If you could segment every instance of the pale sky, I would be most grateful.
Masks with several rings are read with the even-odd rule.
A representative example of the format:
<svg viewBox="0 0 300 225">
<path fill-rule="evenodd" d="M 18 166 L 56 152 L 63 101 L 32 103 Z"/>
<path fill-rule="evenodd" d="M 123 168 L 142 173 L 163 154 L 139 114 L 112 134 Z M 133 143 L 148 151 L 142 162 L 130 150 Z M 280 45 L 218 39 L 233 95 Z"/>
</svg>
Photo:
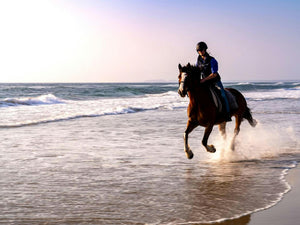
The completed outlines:
<svg viewBox="0 0 300 225">
<path fill-rule="evenodd" d="M 0 82 L 140 82 L 152 80 L 177 81 L 178 64 L 196 63 L 197 54 L 195 47 L 198 41 L 205 41 L 208 45 L 208 51 L 219 61 L 219 71 L 223 81 L 242 80 L 300 80 L 300 0 L 254 0 L 250 1 L 178 0 L 57 0 L 0 0 Z"/>
</svg>

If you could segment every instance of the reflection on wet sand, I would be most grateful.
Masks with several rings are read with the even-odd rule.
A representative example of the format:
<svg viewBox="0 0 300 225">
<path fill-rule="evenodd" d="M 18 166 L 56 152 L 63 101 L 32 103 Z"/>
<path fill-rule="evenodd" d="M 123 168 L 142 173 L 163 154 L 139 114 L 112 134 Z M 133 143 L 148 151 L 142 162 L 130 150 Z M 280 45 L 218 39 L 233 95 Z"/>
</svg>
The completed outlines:
<svg viewBox="0 0 300 225">
<path fill-rule="evenodd" d="M 185 211 L 182 219 L 192 224 L 198 224 L 197 221 L 208 221 L 207 222 L 215 221 L 221 218 L 233 218 L 243 214 L 245 212 L 256 211 L 258 204 L 262 208 L 267 206 L 267 200 L 276 199 L 276 196 L 270 196 L 268 190 L 264 190 L 259 184 L 264 183 L 265 174 L 261 172 L 262 176 L 258 176 L 257 172 L 264 169 L 265 162 L 260 165 L 260 162 L 255 161 L 227 163 L 207 166 L 204 174 L 197 176 L 197 167 L 186 169 L 185 178 L 185 187 L 182 189 L 185 190 L 186 200 L 185 204 L 190 206 L 182 210 Z M 237 219 L 227 220 L 216 224 L 224 225 L 229 224 L 247 224 L 250 220 L 250 214 Z"/>
</svg>

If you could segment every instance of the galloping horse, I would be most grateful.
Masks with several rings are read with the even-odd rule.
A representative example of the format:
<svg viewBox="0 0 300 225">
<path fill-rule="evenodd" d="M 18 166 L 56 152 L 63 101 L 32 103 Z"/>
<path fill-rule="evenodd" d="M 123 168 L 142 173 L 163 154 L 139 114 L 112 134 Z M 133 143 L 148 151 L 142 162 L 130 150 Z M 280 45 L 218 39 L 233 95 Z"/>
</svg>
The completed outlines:
<svg viewBox="0 0 300 225">
<path fill-rule="evenodd" d="M 224 115 L 220 114 L 214 102 L 210 89 L 210 85 L 206 84 L 207 83 L 200 84 L 200 68 L 189 64 L 183 67 L 179 64 L 178 68 L 180 73 L 178 77 L 179 81 L 179 87 L 178 92 L 181 97 L 185 97 L 188 93 L 189 103 L 187 111 L 188 117 L 187 127 L 184 133 L 184 149 L 188 159 L 193 159 L 193 153 L 188 144 L 188 136 L 191 131 L 199 125 L 205 127 L 204 137 L 203 135 L 202 143 L 208 152 L 214 153 L 216 150 L 214 145 L 207 145 L 207 142 L 214 125 L 219 124 L 219 129 L 223 137 L 226 138 L 226 123 Z M 234 136 L 231 143 L 231 149 L 234 150 L 234 142 L 240 130 L 240 125 L 243 119 L 247 119 L 250 125 L 254 127 L 257 123 L 255 119 L 252 118 L 251 112 L 243 95 L 235 89 L 231 88 L 225 88 L 235 97 L 238 107 L 230 111 L 231 115 L 235 117 L 235 123 Z"/>
</svg>

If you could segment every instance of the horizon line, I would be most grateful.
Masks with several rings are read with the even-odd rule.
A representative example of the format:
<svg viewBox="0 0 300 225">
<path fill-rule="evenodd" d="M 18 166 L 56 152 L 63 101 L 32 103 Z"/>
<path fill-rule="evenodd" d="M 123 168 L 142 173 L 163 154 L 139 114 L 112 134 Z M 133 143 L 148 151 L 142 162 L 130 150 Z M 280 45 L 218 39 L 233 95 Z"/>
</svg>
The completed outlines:
<svg viewBox="0 0 300 225">
<path fill-rule="evenodd" d="M 151 83 L 176 83 L 179 81 L 171 80 L 147 80 L 143 81 L 107 81 L 103 82 L 99 81 L 95 82 L 88 82 L 81 81 L 71 82 L 46 82 L 48 81 L 42 82 L 0 82 L 0 84 L 57 84 L 59 83 L 64 84 L 62 83 L 69 84 L 88 84 L 107 83 Z M 300 79 L 285 79 L 287 80 L 279 79 L 275 79 L 271 80 L 267 79 L 263 79 L 261 80 L 225 80 L 221 81 L 224 83 L 233 82 L 300 82 Z"/>
</svg>

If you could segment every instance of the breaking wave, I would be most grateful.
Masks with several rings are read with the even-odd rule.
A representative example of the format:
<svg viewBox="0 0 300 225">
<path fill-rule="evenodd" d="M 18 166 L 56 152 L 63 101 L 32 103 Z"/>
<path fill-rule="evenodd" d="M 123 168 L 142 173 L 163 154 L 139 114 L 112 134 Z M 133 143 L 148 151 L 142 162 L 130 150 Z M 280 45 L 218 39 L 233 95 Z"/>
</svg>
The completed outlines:
<svg viewBox="0 0 300 225">
<path fill-rule="evenodd" d="M 35 97 L 30 97 L 12 98 L 8 98 L 1 100 L 0 101 L 0 107 L 16 106 L 21 105 L 29 105 L 27 106 L 34 105 L 55 104 L 65 103 L 63 102 L 65 101 L 61 99 L 52 94 L 44 94 L 46 95 L 42 95 Z"/>
</svg>

